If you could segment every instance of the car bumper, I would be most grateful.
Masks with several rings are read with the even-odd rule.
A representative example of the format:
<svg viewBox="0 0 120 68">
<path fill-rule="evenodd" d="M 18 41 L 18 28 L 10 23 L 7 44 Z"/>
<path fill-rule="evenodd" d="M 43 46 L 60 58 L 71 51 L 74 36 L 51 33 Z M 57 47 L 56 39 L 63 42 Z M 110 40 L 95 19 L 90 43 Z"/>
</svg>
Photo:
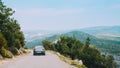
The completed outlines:
<svg viewBox="0 0 120 68">
<path fill-rule="evenodd" d="M 34 51 L 34 55 L 38 55 L 41 54 L 45 55 L 45 51 Z"/>
</svg>

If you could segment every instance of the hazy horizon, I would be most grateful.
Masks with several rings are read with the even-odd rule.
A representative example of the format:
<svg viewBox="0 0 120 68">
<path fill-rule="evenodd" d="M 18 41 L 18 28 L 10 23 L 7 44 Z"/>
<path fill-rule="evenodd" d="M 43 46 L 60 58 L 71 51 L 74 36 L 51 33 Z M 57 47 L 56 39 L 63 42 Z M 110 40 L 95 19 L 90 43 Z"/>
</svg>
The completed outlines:
<svg viewBox="0 0 120 68">
<path fill-rule="evenodd" d="M 120 26 L 120 7 L 120 0 L 114 0 L 116 1 L 110 0 L 99 0 L 101 1 L 93 0 L 86 0 L 88 1 L 82 0 L 59 0 L 61 1 L 57 0 L 41 0 L 37 1 L 31 0 L 13 0 L 15 1 L 7 0 L 2 0 L 6 6 L 11 8 L 16 11 L 14 15 L 15 19 L 19 21 L 18 22 L 20 25 L 23 31 L 28 30 L 48 30 L 52 31 L 63 30 L 63 31 L 68 30 L 72 30 L 77 29 L 90 27 L 103 26 Z"/>
<path fill-rule="evenodd" d="M 74 31 L 87 29 L 91 28 L 89 29 L 93 28 L 97 28 L 102 27 L 100 28 L 104 27 L 108 28 L 106 27 L 120 27 L 120 25 L 115 25 L 111 26 L 95 26 L 85 27 L 73 29 L 69 29 L 63 30 L 62 29 L 56 30 L 46 30 L 38 29 L 26 30 L 22 30 L 26 32 L 29 31 L 27 32 L 32 31 L 38 31 L 36 32 L 41 31 L 46 32 L 47 31 L 51 31 L 55 32 L 60 31 L 58 32 L 62 31 L 60 32 L 72 31 Z"/>
</svg>

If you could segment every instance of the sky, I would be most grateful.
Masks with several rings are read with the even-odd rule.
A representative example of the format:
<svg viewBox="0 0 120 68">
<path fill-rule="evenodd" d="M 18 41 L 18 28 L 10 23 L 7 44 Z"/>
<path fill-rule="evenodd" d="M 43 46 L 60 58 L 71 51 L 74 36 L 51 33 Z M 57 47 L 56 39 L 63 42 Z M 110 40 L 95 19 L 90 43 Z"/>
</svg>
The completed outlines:
<svg viewBox="0 0 120 68">
<path fill-rule="evenodd" d="M 19 21 L 18 22 L 23 30 L 56 30 L 54 31 L 61 30 L 70 30 L 84 28 L 88 27 L 101 26 L 116 26 L 120 25 L 120 0 L 1 0 L 5 3 L 4 4 L 16 11 L 14 15 L 14 18 Z"/>
</svg>

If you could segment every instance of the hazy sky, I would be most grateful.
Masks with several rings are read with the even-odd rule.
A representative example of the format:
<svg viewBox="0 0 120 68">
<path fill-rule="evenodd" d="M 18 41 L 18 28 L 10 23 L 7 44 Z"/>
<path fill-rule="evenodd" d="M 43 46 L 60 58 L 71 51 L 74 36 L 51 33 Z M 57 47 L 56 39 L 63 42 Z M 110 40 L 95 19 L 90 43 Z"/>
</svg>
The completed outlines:
<svg viewBox="0 0 120 68">
<path fill-rule="evenodd" d="M 15 19 L 17 19 L 23 30 L 31 30 L 35 29 L 36 31 L 37 29 L 44 30 L 64 30 L 77 29 L 86 27 L 99 26 L 109 26 L 120 25 L 120 0 L 3 0 L 4 4 L 10 7 L 16 11 L 15 16 L 14 14 Z"/>
</svg>

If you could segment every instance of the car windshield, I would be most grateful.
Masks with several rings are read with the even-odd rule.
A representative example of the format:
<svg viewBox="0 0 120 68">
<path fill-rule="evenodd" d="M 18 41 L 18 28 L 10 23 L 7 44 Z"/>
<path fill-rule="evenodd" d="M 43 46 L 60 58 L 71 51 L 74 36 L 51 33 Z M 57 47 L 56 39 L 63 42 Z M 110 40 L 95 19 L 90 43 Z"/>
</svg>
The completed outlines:
<svg viewBox="0 0 120 68">
<path fill-rule="evenodd" d="M 36 45 L 35 50 L 41 50 L 45 48 L 42 46 L 37 46 Z"/>
<path fill-rule="evenodd" d="M 43 46 L 35 46 L 35 48 L 43 48 Z"/>
</svg>

